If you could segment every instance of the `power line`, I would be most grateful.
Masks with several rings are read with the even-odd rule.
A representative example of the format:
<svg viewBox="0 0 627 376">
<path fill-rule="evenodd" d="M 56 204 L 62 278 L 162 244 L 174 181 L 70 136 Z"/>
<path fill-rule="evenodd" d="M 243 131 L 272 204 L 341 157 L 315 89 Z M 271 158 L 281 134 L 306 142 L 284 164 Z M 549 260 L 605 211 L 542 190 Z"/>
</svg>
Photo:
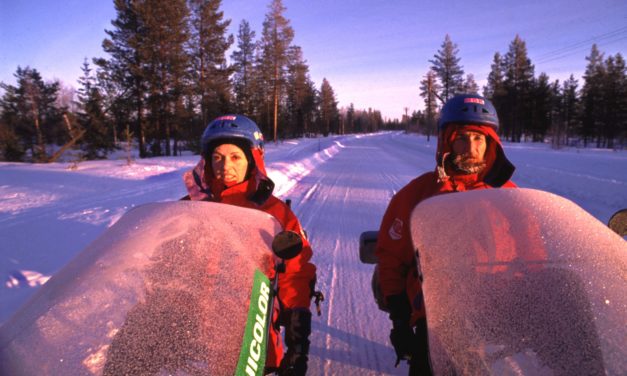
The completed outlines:
<svg viewBox="0 0 627 376">
<path fill-rule="evenodd" d="M 583 51 L 587 49 L 590 49 L 590 47 L 584 47 L 586 48 L 582 48 L 565 53 L 561 55 L 545 59 L 539 59 L 539 63 L 545 63 L 557 60 L 559 60 L 575 53 Z M 617 38 L 618 39 L 603 42 L 603 44 L 618 42 L 627 39 L 627 35 Z"/>
<path fill-rule="evenodd" d="M 611 38 L 615 36 L 619 36 L 621 34 L 627 33 L 627 27 L 623 27 L 618 29 L 605 33 L 571 45 L 563 47 L 559 49 L 545 53 L 537 57 L 540 59 L 549 57 L 550 55 L 563 53 L 561 52 L 584 45 L 588 46 L 590 42 L 596 42 L 601 39 Z"/>
<path fill-rule="evenodd" d="M 536 62 L 543 63 L 561 59 L 574 53 L 579 52 L 590 47 L 592 43 L 611 43 L 621 41 L 627 38 L 627 27 L 624 27 L 590 38 L 586 40 L 545 53 L 536 58 Z"/>
</svg>

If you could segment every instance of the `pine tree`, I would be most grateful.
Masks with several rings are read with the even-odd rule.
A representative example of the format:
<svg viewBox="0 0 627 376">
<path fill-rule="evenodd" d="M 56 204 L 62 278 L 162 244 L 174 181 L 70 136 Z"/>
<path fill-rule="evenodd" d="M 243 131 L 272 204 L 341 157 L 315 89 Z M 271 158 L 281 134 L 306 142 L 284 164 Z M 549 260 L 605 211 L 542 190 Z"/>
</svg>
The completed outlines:
<svg viewBox="0 0 627 376">
<path fill-rule="evenodd" d="M 463 86 L 463 76 L 464 72 L 461 66 L 459 65 L 460 59 L 457 55 L 459 51 L 457 45 L 452 42 L 448 34 L 447 34 L 440 50 L 434 55 L 434 59 L 428 61 L 433 64 L 431 69 L 436 72 L 436 74 L 440 81 L 441 91 L 438 93 L 440 98 L 443 103 L 461 91 Z"/>
<path fill-rule="evenodd" d="M 3 160 L 15 162 L 22 161 L 25 153 L 20 141 L 14 129 L 8 125 L 2 117 L 0 117 L 0 160 Z M 2 99 L 0 99 L 0 108 L 2 108 Z"/>
<path fill-rule="evenodd" d="M 161 143 L 165 142 L 165 155 L 171 155 L 171 141 L 177 131 L 176 125 L 180 123 L 179 118 L 183 96 L 186 90 L 186 75 L 189 65 L 189 56 L 185 48 L 188 37 L 188 23 L 189 11 L 185 0 L 173 0 L 165 2 L 158 0 L 147 0 L 137 7 L 139 17 L 144 27 L 138 50 L 143 62 L 142 70 L 147 88 L 148 119 L 150 126 L 148 135 L 154 140 L 151 146 L 152 155 L 162 155 Z"/>
<path fill-rule="evenodd" d="M 99 76 L 102 82 L 101 86 L 106 86 L 109 97 L 115 97 L 109 101 L 118 105 L 117 110 L 118 114 L 124 114 L 125 122 L 133 122 L 138 143 L 140 158 L 147 157 L 145 142 L 145 125 L 144 116 L 146 87 L 144 77 L 144 62 L 143 57 L 140 53 L 140 47 L 145 27 L 141 21 L 135 0 L 114 0 L 114 5 L 116 12 L 116 17 L 112 22 L 113 30 L 104 30 L 108 36 L 102 43 L 103 50 L 110 55 L 109 59 L 100 58 L 94 61 L 101 69 Z"/>
<path fill-rule="evenodd" d="M 462 86 L 463 87 L 462 91 L 465 93 L 470 94 L 478 94 L 479 90 L 479 87 L 474 78 L 473 74 L 470 73 L 466 75 L 466 78 Z"/>
<path fill-rule="evenodd" d="M 231 83 L 229 77 L 232 72 L 232 68 L 227 66 L 226 53 L 234 41 L 232 35 L 227 35 L 227 29 L 231 21 L 225 20 L 223 12 L 219 10 L 221 5 L 221 0 L 190 0 L 192 13 L 192 32 L 191 45 L 193 64 L 193 80 L 197 93 L 200 98 L 201 122 L 204 126 L 213 118 L 221 114 L 230 112 L 232 99 L 231 94 Z"/>
<path fill-rule="evenodd" d="M 601 119 L 603 119 L 603 82 L 605 78 L 605 67 L 603 63 L 603 55 L 598 49 L 595 43 L 592 45 L 590 55 L 585 58 L 588 62 L 583 78 L 584 82 L 581 98 L 582 102 L 582 111 L 581 115 L 582 129 L 582 135 L 584 139 L 584 148 L 593 136 L 600 133 L 601 125 Z"/>
<path fill-rule="evenodd" d="M 571 73 L 568 80 L 563 83 L 562 94 L 562 109 L 561 118 L 563 122 L 563 127 L 566 143 L 578 130 L 578 123 L 580 107 L 578 92 L 578 82 Z"/>
<path fill-rule="evenodd" d="M 82 138 L 82 146 L 84 153 L 83 157 L 90 159 L 104 158 L 113 147 L 112 139 L 108 134 L 107 120 L 104 113 L 102 96 L 99 89 L 95 84 L 95 78 L 92 76 L 89 64 L 86 60 L 81 68 L 83 75 L 79 78 L 78 101 L 78 122 L 81 128 L 85 130 L 85 134 Z"/>
<path fill-rule="evenodd" d="M 437 101 L 436 100 L 437 94 L 436 94 L 440 87 L 436 79 L 436 73 L 434 70 L 430 70 L 424 77 L 424 78 L 420 83 L 420 96 L 424 99 L 426 127 L 427 140 L 430 141 L 430 137 L 432 134 L 436 134 L 436 129 L 435 122 L 438 111 Z"/>
<path fill-rule="evenodd" d="M 355 126 L 355 110 L 354 105 L 355 104 L 351 103 L 346 111 L 346 119 L 345 121 L 347 133 L 357 133 L 357 130 Z"/>
<path fill-rule="evenodd" d="M 277 141 L 279 110 L 279 106 L 284 96 L 286 73 L 289 62 L 289 57 L 288 50 L 292 42 L 294 36 L 294 32 L 287 19 L 283 15 L 286 9 L 283 5 L 282 0 L 273 0 L 265 17 L 260 44 L 261 56 L 259 70 L 261 74 L 261 86 L 267 88 L 266 92 L 264 96 L 265 107 L 262 111 L 267 115 L 263 117 L 266 121 L 261 123 L 267 128 L 271 128 L 274 142 Z"/>
<path fill-rule="evenodd" d="M 286 106 L 288 110 L 289 124 L 289 131 L 285 132 L 290 136 L 298 136 L 311 132 L 311 128 L 314 120 L 315 102 L 316 90 L 312 81 L 309 76 L 309 68 L 304 59 L 301 48 L 297 46 L 290 47 L 290 63 L 288 67 L 287 84 L 287 95 Z"/>
<path fill-rule="evenodd" d="M 533 100 L 533 111 L 532 122 L 530 125 L 530 130 L 533 142 L 542 142 L 547 132 L 551 126 L 554 100 L 553 95 L 553 90 L 549 81 L 549 77 L 545 73 L 541 73 L 535 82 L 534 86 L 534 90 L 532 94 Z"/>
<path fill-rule="evenodd" d="M 605 69 L 606 73 L 603 85 L 603 97 L 604 115 L 602 121 L 601 136 L 603 140 L 600 146 L 611 148 L 615 147 L 614 141 L 620 136 L 623 140 L 627 134 L 627 82 L 625 61 L 619 53 L 618 55 L 608 57 L 605 62 Z"/>
<path fill-rule="evenodd" d="M 45 83 L 37 70 L 29 67 L 24 68 L 18 67 L 15 74 L 17 86 L 8 85 L 4 83 L 0 85 L 5 92 L 0 104 L 2 108 L 2 121 L 13 131 L 7 132 L 7 137 L 11 138 L 15 134 L 21 145 L 11 148 L 10 154 L 14 156 L 30 148 L 33 161 L 38 162 L 45 162 L 49 160 L 46 149 L 46 144 L 56 139 L 57 142 L 62 141 L 58 135 L 63 133 L 61 114 L 55 106 L 59 86 L 59 82 Z"/>
<path fill-rule="evenodd" d="M 320 120 L 322 124 L 322 130 L 325 137 L 335 131 L 335 133 L 339 133 L 337 127 L 339 112 L 337 108 L 337 103 L 333 89 L 327 79 L 323 78 L 320 90 Z"/>
<path fill-rule="evenodd" d="M 233 77 L 233 88 L 235 96 L 235 107 L 237 111 L 246 115 L 252 118 L 256 118 L 256 110 L 254 100 L 254 94 L 256 89 L 254 78 L 254 67 L 256 48 L 255 39 L 255 33 L 250 27 L 249 22 L 243 19 L 240 24 L 237 39 L 237 45 L 238 49 L 233 52 L 231 56 L 233 63 L 234 76 Z"/>
<path fill-rule="evenodd" d="M 534 75 L 534 67 L 527 55 L 526 43 L 517 35 L 511 43 L 508 51 L 504 58 L 504 64 L 505 78 L 504 85 L 507 95 L 504 102 L 503 108 L 505 116 L 501 115 L 502 119 L 505 124 L 506 135 L 509 136 L 511 141 L 520 142 L 523 135 L 532 122 L 532 94 Z"/>
<path fill-rule="evenodd" d="M 496 52 L 493 58 L 493 62 L 491 65 L 491 70 L 487 79 L 487 84 L 483 89 L 483 96 L 491 100 L 496 109 L 501 124 L 500 129 L 501 133 L 509 136 L 510 134 L 509 124 L 503 121 L 503 116 L 505 113 L 504 105 L 506 100 L 507 94 L 504 81 L 505 69 L 504 64 L 504 60 L 498 52 Z"/>
</svg>

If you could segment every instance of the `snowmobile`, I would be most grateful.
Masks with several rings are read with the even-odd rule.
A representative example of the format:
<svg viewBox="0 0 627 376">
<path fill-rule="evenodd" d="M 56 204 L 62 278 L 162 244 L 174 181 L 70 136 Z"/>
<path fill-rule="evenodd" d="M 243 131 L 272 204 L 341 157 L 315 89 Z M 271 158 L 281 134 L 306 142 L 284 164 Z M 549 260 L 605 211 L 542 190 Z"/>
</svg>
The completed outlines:
<svg viewBox="0 0 627 376">
<path fill-rule="evenodd" d="M 302 250 L 302 239 L 295 232 L 285 232 L 274 218 L 263 212 L 219 203 L 180 201 L 145 205 L 132 209 L 54 276 L 0 328 L 0 375 L 112 375 L 129 374 L 260 375 L 264 370 L 265 348 L 278 276 L 283 260 L 296 256 Z M 273 264 L 277 272 L 272 282 L 266 276 Z"/>
<path fill-rule="evenodd" d="M 434 375 L 623 375 L 627 374 L 627 243 L 624 239 L 626 212 L 614 216 L 610 223 L 615 233 L 571 201 L 553 194 L 537 190 L 520 188 L 472 191 L 433 197 L 418 204 L 412 213 L 411 228 L 417 272 L 421 276 L 428 331 L 429 355 Z M 360 258 L 363 263 L 376 264 L 375 248 L 377 231 L 367 231 L 360 236 Z M 375 302 L 380 309 L 386 310 L 375 267 L 372 284 Z"/>
</svg>

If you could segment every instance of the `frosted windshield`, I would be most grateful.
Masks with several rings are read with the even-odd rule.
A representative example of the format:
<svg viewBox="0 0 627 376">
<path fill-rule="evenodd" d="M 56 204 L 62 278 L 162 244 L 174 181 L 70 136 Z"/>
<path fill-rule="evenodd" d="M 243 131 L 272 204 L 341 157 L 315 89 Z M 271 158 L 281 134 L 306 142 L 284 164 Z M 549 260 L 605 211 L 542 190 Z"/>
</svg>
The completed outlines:
<svg viewBox="0 0 627 376">
<path fill-rule="evenodd" d="M 233 372 L 238 359 L 255 269 L 267 270 L 272 263 L 270 244 L 280 226 L 271 216 L 260 211 L 206 202 L 173 202 L 145 205 L 132 210 L 45 284 L 37 294 L 0 329 L 0 374 L 86 375 L 153 374 L 227 374 Z"/>
<path fill-rule="evenodd" d="M 434 197 L 418 205 L 412 214 L 412 236 L 419 255 L 418 264 L 424 278 L 423 289 L 430 332 L 430 343 L 435 370 L 442 372 L 455 368 L 465 374 L 531 374 L 538 375 L 607 374 L 627 374 L 627 290 L 625 280 L 627 265 L 627 243 L 604 225 L 572 202 L 556 195 L 531 189 L 495 189 L 451 194 Z"/>
</svg>

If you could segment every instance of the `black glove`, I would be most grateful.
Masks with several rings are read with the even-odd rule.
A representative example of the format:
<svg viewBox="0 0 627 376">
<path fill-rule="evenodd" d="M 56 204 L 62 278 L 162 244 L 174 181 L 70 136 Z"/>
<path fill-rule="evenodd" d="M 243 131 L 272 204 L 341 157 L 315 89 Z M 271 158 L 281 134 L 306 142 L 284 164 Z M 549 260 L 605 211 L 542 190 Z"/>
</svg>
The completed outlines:
<svg viewBox="0 0 627 376">
<path fill-rule="evenodd" d="M 414 352 L 415 336 L 414 332 L 410 325 L 411 307 L 406 294 L 402 294 L 394 295 L 387 297 L 387 304 L 390 314 L 389 316 L 392 322 L 392 328 L 390 334 L 390 340 L 395 350 L 397 357 L 396 365 L 403 359 L 409 360 Z"/>
<path fill-rule="evenodd" d="M 285 342 L 287 346 L 287 350 L 281 362 L 278 374 L 282 376 L 296 376 L 305 375 L 307 370 L 308 353 L 310 341 L 308 339 L 311 332 L 311 313 L 305 309 L 296 309 L 292 310 L 285 310 L 280 315 L 280 324 L 285 327 Z"/>
<path fill-rule="evenodd" d="M 427 322 L 425 318 L 417 320 L 415 333 L 415 344 L 410 362 L 409 375 L 420 375 L 429 376 L 433 374 L 431 367 L 431 362 L 429 348 L 428 337 Z"/>
</svg>

